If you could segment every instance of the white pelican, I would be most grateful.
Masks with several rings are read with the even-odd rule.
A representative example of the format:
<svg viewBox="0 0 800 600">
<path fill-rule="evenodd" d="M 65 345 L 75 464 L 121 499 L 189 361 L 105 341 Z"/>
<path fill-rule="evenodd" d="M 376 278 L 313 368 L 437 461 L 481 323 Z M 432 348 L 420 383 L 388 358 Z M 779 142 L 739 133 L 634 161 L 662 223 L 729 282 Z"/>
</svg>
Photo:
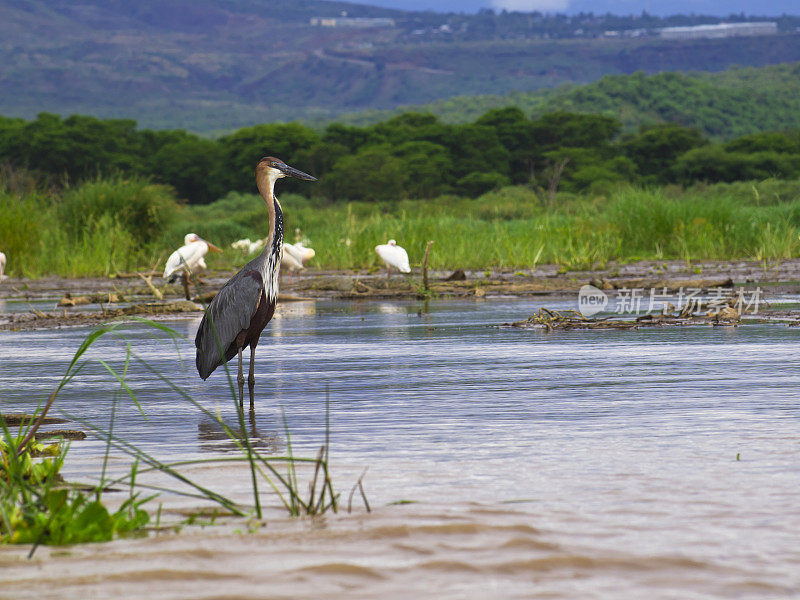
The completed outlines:
<svg viewBox="0 0 800 600">
<path fill-rule="evenodd" d="M 391 268 L 393 267 L 397 269 L 402 273 L 411 273 L 408 255 L 405 249 L 397 245 L 395 239 L 391 239 L 385 244 L 379 245 L 374 248 L 376 252 L 384 262 L 387 268 L 387 279 L 390 278 Z"/>
<path fill-rule="evenodd" d="M 249 249 L 251 242 L 250 238 L 245 238 L 236 241 L 236 242 L 231 243 L 231 248 L 239 250 L 244 251 Z"/>
<path fill-rule="evenodd" d="M 2 281 L 4 277 L 4 272 L 6 264 L 6 255 L 2 252 L 0 252 L 0 281 Z"/>
<path fill-rule="evenodd" d="M 233 248 L 239 250 L 248 254 L 252 254 L 261 249 L 262 249 L 265 243 L 265 240 L 261 239 L 256 240 L 255 242 L 251 242 L 249 238 L 245 238 L 232 243 L 231 246 Z"/>
<path fill-rule="evenodd" d="M 301 242 L 296 242 L 293 246 L 297 252 L 298 252 L 302 262 L 304 264 L 315 256 L 315 251 L 312 249 L 307 247 Z"/>
<path fill-rule="evenodd" d="M 190 233 L 185 236 L 183 246 L 171 254 L 167 261 L 163 277 L 172 283 L 178 276 L 182 277 L 186 298 L 190 299 L 188 288 L 188 276 L 193 273 L 199 268 L 203 269 L 207 268 L 204 257 L 208 251 L 223 252 L 220 248 L 201 238 L 196 234 Z"/>
<path fill-rule="evenodd" d="M 315 252 L 312 248 L 307 248 L 300 242 L 293 244 L 283 243 L 283 250 L 282 266 L 286 267 L 291 273 L 306 269 L 304 263 L 315 256 Z"/>
</svg>

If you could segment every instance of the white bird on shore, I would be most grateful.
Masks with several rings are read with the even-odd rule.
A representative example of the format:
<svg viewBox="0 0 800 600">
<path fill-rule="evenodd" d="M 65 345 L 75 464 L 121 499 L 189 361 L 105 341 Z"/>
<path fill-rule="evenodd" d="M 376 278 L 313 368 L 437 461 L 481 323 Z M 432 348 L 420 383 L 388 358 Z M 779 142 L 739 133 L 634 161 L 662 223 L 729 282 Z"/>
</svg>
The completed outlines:
<svg viewBox="0 0 800 600">
<path fill-rule="evenodd" d="M 223 252 L 220 248 L 201 238 L 197 234 L 189 233 L 185 237 L 183 246 L 171 254 L 167 261 L 163 277 L 172 283 L 178 276 L 182 276 L 186 298 L 190 299 L 188 288 L 188 276 L 193 273 L 199 268 L 203 269 L 207 268 L 204 257 L 208 251 Z"/>
<path fill-rule="evenodd" d="M 2 252 L 0 252 L 0 281 L 2 281 L 4 277 L 4 272 L 6 264 L 6 255 Z"/>
<path fill-rule="evenodd" d="M 387 279 L 390 278 L 391 268 L 393 267 L 402 273 L 411 273 L 408 255 L 405 249 L 397 245 L 395 239 L 391 239 L 385 244 L 379 245 L 374 248 L 376 252 L 384 262 L 387 268 Z"/>
<path fill-rule="evenodd" d="M 315 256 L 315 252 L 312 248 L 307 248 L 300 242 L 293 244 L 283 243 L 283 256 L 281 266 L 287 268 L 291 273 L 302 270 L 306 268 L 304 263 Z"/>
<path fill-rule="evenodd" d="M 263 239 L 259 239 L 252 243 L 249 238 L 245 238 L 232 243 L 231 246 L 233 248 L 239 250 L 243 252 L 247 252 L 248 255 L 256 252 L 263 248 L 265 242 Z"/>
<path fill-rule="evenodd" d="M 249 238 L 245 238 L 236 241 L 236 242 L 231 243 L 231 247 L 234 249 L 243 251 L 247 250 L 252 242 Z"/>
</svg>

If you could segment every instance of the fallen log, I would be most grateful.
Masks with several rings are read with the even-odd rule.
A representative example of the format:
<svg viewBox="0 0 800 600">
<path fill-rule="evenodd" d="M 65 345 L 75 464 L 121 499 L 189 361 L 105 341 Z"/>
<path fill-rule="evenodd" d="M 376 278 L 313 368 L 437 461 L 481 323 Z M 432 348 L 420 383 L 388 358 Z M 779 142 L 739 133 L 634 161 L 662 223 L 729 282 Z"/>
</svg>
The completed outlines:
<svg viewBox="0 0 800 600">
<path fill-rule="evenodd" d="M 705 314 L 648 314 L 631 319 L 618 319 L 610 317 L 598 318 L 589 318 L 574 310 L 558 311 L 541 308 L 538 313 L 520 321 L 502 324 L 501 326 L 525 329 L 538 329 L 550 331 L 559 330 L 629 330 L 644 327 L 686 326 L 698 325 L 735 326 L 740 323 L 739 313 L 729 307 L 724 307 L 718 311 Z"/>
<path fill-rule="evenodd" d="M 58 301 L 58 306 L 65 307 L 70 307 L 89 304 L 110 304 L 114 303 L 125 302 L 125 298 L 120 294 L 112 292 L 102 293 L 97 293 L 88 295 L 72 296 L 69 292 L 65 292 L 64 296 Z"/>
<path fill-rule="evenodd" d="M 5 414 L 0 414 L 0 418 L 5 421 L 6 426 L 17 426 L 26 425 L 31 423 L 39 418 L 38 416 L 19 413 L 7 413 Z M 45 416 L 43 420 L 43 424 L 61 424 L 69 422 L 65 419 Z"/>
</svg>

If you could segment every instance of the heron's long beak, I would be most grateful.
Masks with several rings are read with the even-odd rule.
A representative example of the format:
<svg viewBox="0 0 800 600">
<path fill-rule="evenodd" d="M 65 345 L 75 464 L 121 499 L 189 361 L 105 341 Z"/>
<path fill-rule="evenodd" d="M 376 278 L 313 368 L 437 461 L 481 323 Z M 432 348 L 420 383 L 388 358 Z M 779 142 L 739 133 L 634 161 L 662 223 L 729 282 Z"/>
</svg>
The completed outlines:
<svg viewBox="0 0 800 600">
<path fill-rule="evenodd" d="M 318 180 L 316 178 L 284 163 L 278 167 L 285 175 L 303 180 L 314 181 Z"/>
<path fill-rule="evenodd" d="M 214 252 L 222 253 L 224 251 L 207 240 L 203 240 L 208 245 L 209 251 Z"/>
</svg>

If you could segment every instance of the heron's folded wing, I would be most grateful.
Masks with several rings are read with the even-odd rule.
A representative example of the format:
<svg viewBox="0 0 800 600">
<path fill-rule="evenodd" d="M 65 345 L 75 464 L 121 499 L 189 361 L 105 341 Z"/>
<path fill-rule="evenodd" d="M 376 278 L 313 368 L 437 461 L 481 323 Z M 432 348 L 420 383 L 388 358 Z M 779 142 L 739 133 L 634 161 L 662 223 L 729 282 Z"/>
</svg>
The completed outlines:
<svg viewBox="0 0 800 600">
<path fill-rule="evenodd" d="M 263 279 L 258 271 L 242 271 L 235 276 L 221 289 L 207 308 L 196 337 L 195 344 L 198 350 L 198 369 L 205 378 L 204 371 L 209 373 L 224 361 L 225 353 L 241 331 L 248 328 L 251 320 L 257 309 L 263 289 Z M 201 371 L 201 363 L 204 367 Z"/>
</svg>

